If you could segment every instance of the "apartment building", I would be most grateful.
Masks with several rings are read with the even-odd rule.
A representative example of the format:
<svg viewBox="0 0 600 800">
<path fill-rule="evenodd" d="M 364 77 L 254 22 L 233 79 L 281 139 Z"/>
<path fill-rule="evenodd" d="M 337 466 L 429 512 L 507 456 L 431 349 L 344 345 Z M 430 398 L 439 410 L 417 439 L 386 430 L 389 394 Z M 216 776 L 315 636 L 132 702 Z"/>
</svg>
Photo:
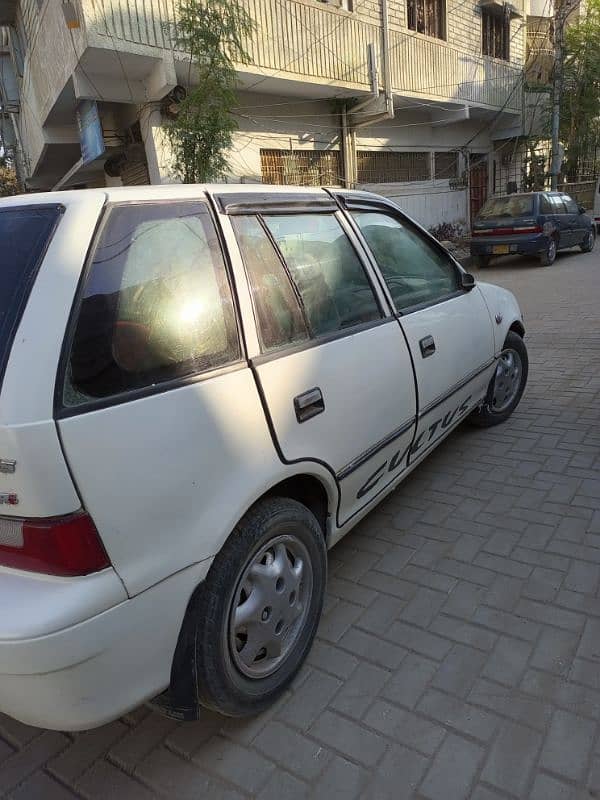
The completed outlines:
<svg viewBox="0 0 600 800">
<path fill-rule="evenodd" d="M 230 155 L 228 181 L 360 186 L 390 195 L 425 225 L 467 222 L 491 190 L 499 189 L 503 158 L 523 131 L 523 71 L 526 55 L 526 24 L 530 0 L 242 0 L 256 25 L 246 45 L 252 62 L 239 66 L 238 128 Z M 188 56 L 173 47 L 170 32 L 177 15 L 177 0 L 0 0 L 0 89 L 4 138 L 15 148 L 22 173 L 31 189 L 173 181 L 163 130 L 170 114 L 176 113 L 178 87 L 185 86 L 190 74 Z"/>
</svg>

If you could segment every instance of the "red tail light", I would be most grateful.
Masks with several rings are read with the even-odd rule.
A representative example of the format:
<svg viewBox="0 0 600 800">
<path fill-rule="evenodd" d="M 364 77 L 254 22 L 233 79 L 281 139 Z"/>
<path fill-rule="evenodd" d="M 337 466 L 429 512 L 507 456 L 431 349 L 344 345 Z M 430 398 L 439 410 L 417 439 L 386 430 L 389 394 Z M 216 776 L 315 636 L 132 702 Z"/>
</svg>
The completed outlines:
<svg viewBox="0 0 600 800">
<path fill-rule="evenodd" d="M 91 517 L 85 511 L 71 515 L 42 519 L 24 519 L 5 517 L 0 517 L 0 565 L 30 571 L 59 576 L 79 576 L 89 574 L 111 565 Z"/>
<path fill-rule="evenodd" d="M 495 236 L 534 233 L 542 233 L 543 231 L 542 226 L 521 226 L 502 228 L 491 228 L 475 230 L 471 231 L 473 236 Z"/>
</svg>

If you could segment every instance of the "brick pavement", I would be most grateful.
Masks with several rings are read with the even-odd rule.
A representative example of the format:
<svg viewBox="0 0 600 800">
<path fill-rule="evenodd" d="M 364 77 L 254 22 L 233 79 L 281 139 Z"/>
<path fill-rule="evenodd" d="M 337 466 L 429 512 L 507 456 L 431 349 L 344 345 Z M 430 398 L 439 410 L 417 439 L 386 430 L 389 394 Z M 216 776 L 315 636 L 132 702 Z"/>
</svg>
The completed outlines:
<svg viewBox="0 0 600 800">
<path fill-rule="evenodd" d="M 143 708 L 102 729 L 76 735 L 37 731 L 0 716 L 0 796 L 18 800 L 197 798 L 311 798 L 439 800 L 521 798 L 560 800 L 600 797 L 600 332 L 600 255 L 582 256 L 561 255 L 554 267 L 544 269 L 531 262 L 509 261 L 480 275 L 515 290 L 524 309 L 531 363 L 530 384 L 518 410 L 506 425 L 484 431 L 463 427 L 449 438 L 408 480 L 331 552 L 328 597 L 319 637 L 292 691 L 264 716 L 246 721 L 225 720 L 209 714 L 199 723 L 179 725 Z"/>
</svg>

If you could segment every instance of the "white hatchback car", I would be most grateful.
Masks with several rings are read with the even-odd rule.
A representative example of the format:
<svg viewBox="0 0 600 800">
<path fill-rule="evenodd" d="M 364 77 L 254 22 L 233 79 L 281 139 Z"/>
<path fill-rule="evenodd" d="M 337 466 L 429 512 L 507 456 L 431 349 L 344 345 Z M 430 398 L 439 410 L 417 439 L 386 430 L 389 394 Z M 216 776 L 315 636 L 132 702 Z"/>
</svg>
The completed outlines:
<svg viewBox="0 0 600 800">
<path fill-rule="evenodd" d="M 288 685 L 306 657 L 318 625 L 326 582 L 326 552 L 465 418 L 486 426 L 505 421 L 520 400 L 529 370 L 521 312 L 511 293 L 473 280 L 437 242 L 386 199 L 358 192 L 220 185 L 93 190 L 10 198 L 0 202 L 0 605 L 0 710 L 32 725 L 75 730 L 101 725 L 150 698 L 175 718 L 197 718 L 202 705 L 235 716 L 265 709 Z"/>
</svg>

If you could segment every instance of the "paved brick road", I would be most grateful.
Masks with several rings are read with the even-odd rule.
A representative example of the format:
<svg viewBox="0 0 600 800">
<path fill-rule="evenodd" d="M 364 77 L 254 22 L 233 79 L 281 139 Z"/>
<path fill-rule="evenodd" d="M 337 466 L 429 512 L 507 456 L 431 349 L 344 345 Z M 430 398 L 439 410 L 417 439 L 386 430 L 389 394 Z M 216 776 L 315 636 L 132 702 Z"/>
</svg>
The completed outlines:
<svg viewBox="0 0 600 800">
<path fill-rule="evenodd" d="M 408 798 L 494 800 L 511 797 L 551 800 L 600 796 L 600 257 L 567 254 L 552 269 L 514 260 L 481 274 L 516 291 L 524 310 L 531 361 L 531 381 L 518 411 L 508 423 L 490 432 L 464 427 L 449 438 L 410 478 L 330 554 L 329 596 L 319 638 L 294 688 L 270 714 L 248 722 L 229 722 L 208 714 L 202 722 L 181 726 L 141 708 L 120 721 L 93 732 L 75 736 L 34 730 L 0 716 L 0 795 L 19 800 L 66 800 L 73 797 L 142 800 L 149 798 L 286 798 Z"/>
</svg>

